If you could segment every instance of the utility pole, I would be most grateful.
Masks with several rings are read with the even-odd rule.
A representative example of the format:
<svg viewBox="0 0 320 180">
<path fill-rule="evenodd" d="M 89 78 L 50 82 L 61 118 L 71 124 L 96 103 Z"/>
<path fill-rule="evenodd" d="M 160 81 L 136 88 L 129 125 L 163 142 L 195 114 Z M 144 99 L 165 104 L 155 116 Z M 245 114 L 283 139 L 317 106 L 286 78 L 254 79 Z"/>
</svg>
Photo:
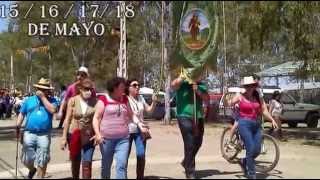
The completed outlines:
<svg viewBox="0 0 320 180">
<path fill-rule="evenodd" d="M 117 70 L 117 76 L 125 78 L 128 78 L 127 67 L 128 66 L 126 52 L 126 19 L 125 12 L 126 8 L 125 1 L 120 1 L 120 14 L 121 12 L 120 19 L 120 41 L 119 58 Z"/>
</svg>

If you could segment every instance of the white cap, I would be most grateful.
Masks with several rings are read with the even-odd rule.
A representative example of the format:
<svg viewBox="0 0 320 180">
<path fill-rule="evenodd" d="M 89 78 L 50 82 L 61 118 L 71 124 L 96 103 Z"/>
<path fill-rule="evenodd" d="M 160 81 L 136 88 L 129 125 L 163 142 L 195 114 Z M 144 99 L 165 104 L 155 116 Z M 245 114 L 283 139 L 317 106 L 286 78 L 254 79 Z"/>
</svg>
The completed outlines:
<svg viewBox="0 0 320 180">
<path fill-rule="evenodd" d="M 89 75 L 88 68 L 87 68 L 83 66 L 81 66 L 78 70 L 78 72 L 83 72 L 87 74 L 88 77 Z"/>
<path fill-rule="evenodd" d="M 243 86 L 246 85 L 257 84 L 258 82 L 254 80 L 253 76 L 246 76 L 248 77 L 244 77 L 241 82 L 242 87 Z"/>
</svg>

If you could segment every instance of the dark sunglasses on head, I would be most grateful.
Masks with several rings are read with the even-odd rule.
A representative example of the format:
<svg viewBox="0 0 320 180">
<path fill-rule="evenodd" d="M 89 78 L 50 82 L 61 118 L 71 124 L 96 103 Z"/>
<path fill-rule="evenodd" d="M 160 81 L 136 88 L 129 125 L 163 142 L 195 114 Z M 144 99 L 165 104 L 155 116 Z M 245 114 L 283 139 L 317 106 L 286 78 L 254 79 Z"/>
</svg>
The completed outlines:
<svg viewBox="0 0 320 180">
<path fill-rule="evenodd" d="M 138 84 L 133 84 L 130 86 L 135 87 L 140 87 L 140 85 Z"/>
</svg>

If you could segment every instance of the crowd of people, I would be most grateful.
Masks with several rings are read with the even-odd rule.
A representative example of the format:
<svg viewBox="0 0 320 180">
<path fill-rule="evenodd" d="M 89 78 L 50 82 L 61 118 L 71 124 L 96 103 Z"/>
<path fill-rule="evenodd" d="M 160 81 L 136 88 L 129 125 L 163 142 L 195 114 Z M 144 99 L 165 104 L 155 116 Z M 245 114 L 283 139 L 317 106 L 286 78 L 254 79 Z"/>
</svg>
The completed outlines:
<svg viewBox="0 0 320 180">
<path fill-rule="evenodd" d="M 27 94 L 23 96 L 21 92 L 10 93 L 8 89 L 0 89 L 0 120 L 3 119 L 9 119 L 13 116 L 11 115 L 17 115 L 19 112 L 20 107 L 24 99 L 30 95 Z"/>
<path fill-rule="evenodd" d="M 98 146 L 102 157 L 101 164 L 101 178 L 110 178 L 113 158 L 116 162 L 115 171 L 115 177 L 119 179 L 126 179 L 128 162 L 133 142 L 135 143 L 137 161 L 136 166 L 136 179 L 143 179 L 146 160 L 147 141 L 152 138 L 151 133 L 151 128 L 144 119 L 144 113 L 153 111 L 158 100 L 154 93 L 150 106 L 139 94 L 140 82 L 136 79 L 127 80 L 120 77 L 115 77 L 107 81 L 105 88 L 108 92 L 97 95 L 94 83 L 86 67 L 80 67 L 77 72 L 75 82 L 68 86 L 61 96 L 62 100 L 60 104 L 49 93 L 54 89 L 48 79 L 41 78 L 38 83 L 33 85 L 35 89 L 35 93 L 24 101 L 20 109 L 17 121 L 17 137 L 22 138 L 22 154 L 21 159 L 23 163 L 29 170 L 28 178 L 33 178 L 36 173 L 38 178 L 44 178 L 50 158 L 51 135 L 53 114 L 61 122 L 59 127 L 64 129 L 61 135 L 60 145 L 62 150 L 68 149 L 69 156 L 71 163 L 71 173 L 73 178 L 80 178 L 80 168 L 82 168 L 82 178 L 88 179 L 92 178 L 92 160 L 96 145 Z M 176 92 L 177 116 L 178 123 L 184 145 L 184 156 L 181 164 L 185 171 L 186 178 L 191 179 L 196 178 L 195 171 L 195 159 L 203 141 L 205 112 L 203 105 L 209 102 L 208 87 L 200 77 L 191 83 L 181 75 L 172 81 L 171 86 Z M 252 76 L 245 77 L 242 82 L 245 92 L 225 101 L 226 105 L 232 106 L 237 105 L 238 113 L 235 128 L 239 128 L 240 134 L 243 138 L 247 150 L 246 157 L 240 162 L 245 174 L 250 178 L 255 178 L 254 158 L 260 153 L 261 127 L 258 120 L 263 114 L 277 128 L 278 124 L 274 113 L 270 114 L 263 99 L 263 94 L 259 89 L 259 81 Z M 21 125 L 26 118 L 25 128 L 21 132 Z M 274 105 L 273 109 L 277 109 L 278 105 Z"/>
</svg>

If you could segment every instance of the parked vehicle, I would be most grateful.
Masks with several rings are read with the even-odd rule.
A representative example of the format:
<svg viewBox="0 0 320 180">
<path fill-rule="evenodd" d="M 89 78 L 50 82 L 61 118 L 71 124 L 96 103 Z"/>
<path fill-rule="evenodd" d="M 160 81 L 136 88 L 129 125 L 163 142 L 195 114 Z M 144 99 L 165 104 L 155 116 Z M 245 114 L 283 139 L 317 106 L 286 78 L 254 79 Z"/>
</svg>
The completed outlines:
<svg viewBox="0 0 320 180">
<path fill-rule="evenodd" d="M 299 103 L 290 95 L 285 91 L 283 91 L 280 89 L 269 89 L 265 88 L 263 90 L 265 102 L 268 104 L 272 97 L 273 92 L 276 91 L 280 91 L 282 95 L 281 100 L 283 104 L 284 105 L 283 110 L 281 117 L 283 123 L 287 123 L 289 127 L 297 127 L 298 123 L 303 123 L 307 124 L 308 127 L 312 128 L 316 128 L 318 125 L 318 121 L 320 117 L 320 106 L 318 105 L 303 103 Z M 223 99 L 222 97 L 219 104 L 219 116 L 225 118 L 230 119 L 234 118 L 232 116 L 232 107 L 229 107 L 225 108 L 223 104 L 223 100 L 225 96 L 229 96 L 230 95 L 232 96 L 239 92 L 244 90 L 244 89 L 237 87 L 233 88 L 229 88 L 227 93 L 223 95 Z"/>
<path fill-rule="evenodd" d="M 153 113 L 150 114 L 146 113 L 145 116 L 146 119 L 152 119 L 161 120 L 164 118 L 165 114 L 165 100 L 164 102 L 165 96 L 163 93 L 161 93 L 158 95 L 159 101 L 156 106 L 153 112 Z M 175 93 L 173 93 L 171 94 L 170 105 L 170 114 L 171 118 L 175 118 L 176 116 L 176 102 Z M 149 105 L 152 103 L 152 94 L 139 94 L 143 96 L 146 101 Z"/>
<path fill-rule="evenodd" d="M 222 93 L 211 93 L 209 92 L 210 99 L 208 107 L 207 118 L 208 121 L 214 121 L 218 119 L 219 109 L 219 103 L 223 95 Z"/>
</svg>

